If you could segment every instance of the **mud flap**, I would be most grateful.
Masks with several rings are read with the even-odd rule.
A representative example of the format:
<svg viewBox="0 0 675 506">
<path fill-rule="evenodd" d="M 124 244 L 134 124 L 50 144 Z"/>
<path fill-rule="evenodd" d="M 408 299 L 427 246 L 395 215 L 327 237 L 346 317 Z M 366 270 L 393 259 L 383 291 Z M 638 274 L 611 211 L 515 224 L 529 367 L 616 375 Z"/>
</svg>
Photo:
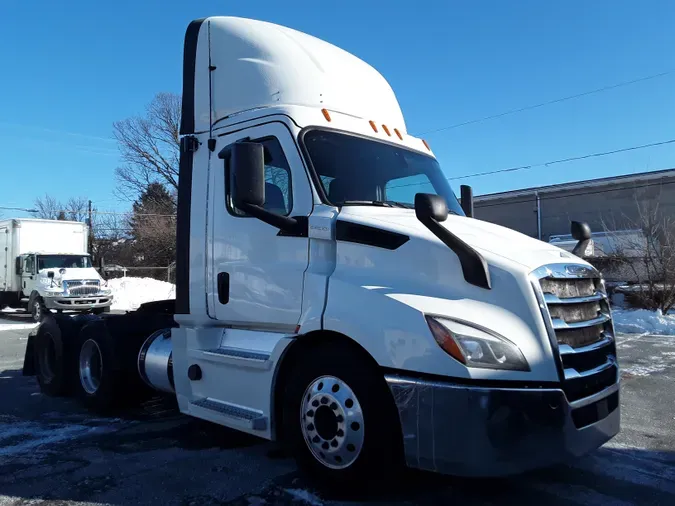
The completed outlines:
<svg viewBox="0 0 675 506">
<path fill-rule="evenodd" d="M 39 325 L 37 328 L 31 331 L 28 338 L 26 347 L 23 367 L 22 372 L 23 376 L 35 376 L 34 357 L 34 347 L 35 337 L 39 328 Z"/>
</svg>

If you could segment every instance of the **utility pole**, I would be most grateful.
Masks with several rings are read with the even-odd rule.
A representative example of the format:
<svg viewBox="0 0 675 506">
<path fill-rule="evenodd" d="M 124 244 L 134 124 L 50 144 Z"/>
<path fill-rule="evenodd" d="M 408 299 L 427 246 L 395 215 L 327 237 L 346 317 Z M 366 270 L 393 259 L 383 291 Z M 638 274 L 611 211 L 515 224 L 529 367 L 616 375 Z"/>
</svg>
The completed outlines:
<svg viewBox="0 0 675 506">
<path fill-rule="evenodd" d="M 92 201 L 88 199 L 88 214 L 89 236 L 89 245 L 88 249 L 89 249 L 88 253 L 92 254 L 93 250 L 93 245 L 94 235 L 93 231 L 92 208 Z"/>
</svg>

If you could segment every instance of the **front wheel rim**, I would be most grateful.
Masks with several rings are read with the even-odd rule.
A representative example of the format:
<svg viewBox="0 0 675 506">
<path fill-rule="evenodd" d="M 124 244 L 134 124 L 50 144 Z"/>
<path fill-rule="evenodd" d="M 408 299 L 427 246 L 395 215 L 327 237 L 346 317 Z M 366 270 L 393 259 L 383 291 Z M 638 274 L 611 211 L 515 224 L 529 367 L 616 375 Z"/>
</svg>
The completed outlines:
<svg viewBox="0 0 675 506">
<path fill-rule="evenodd" d="M 102 358 L 99 346 L 93 339 L 88 339 L 82 346 L 79 358 L 79 373 L 81 384 L 86 393 L 93 394 L 97 392 L 100 386 L 102 371 Z"/>
<path fill-rule="evenodd" d="M 364 420 L 362 408 L 352 389 L 341 379 L 331 376 L 323 376 L 312 381 L 305 391 L 302 399 L 300 417 L 301 431 L 306 443 L 312 454 L 321 464 L 332 469 L 344 469 L 350 466 L 358 459 L 364 444 Z"/>
<path fill-rule="evenodd" d="M 40 321 L 41 317 L 41 307 L 39 302 L 35 301 L 33 304 L 33 317 L 35 321 Z"/>
</svg>

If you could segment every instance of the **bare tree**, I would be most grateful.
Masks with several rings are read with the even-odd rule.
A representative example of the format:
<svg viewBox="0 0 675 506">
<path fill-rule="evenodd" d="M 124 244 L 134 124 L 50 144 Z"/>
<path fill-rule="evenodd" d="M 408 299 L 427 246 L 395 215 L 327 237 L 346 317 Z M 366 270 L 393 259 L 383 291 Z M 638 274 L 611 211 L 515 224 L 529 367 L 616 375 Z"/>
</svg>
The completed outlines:
<svg viewBox="0 0 675 506">
<path fill-rule="evenodd" d="M 605 262 L 609 261 L 629 273 L 635 284 L 627 290 L 627 295 L 643 307 L 653 310 L 660 309 L 664 314 L 675 306 L 675 216 L 662 210 L 658 198 L 640 200 L 636 199 L 637 214 L 635 219 L 624 218 L 621 228 L 639 233 L 620 233 L 617 226 L 605 227 L 606 233 L 614 242 L 613 251 L 608 254 Z"/>
<path fill-rule="evenodd" d="M 60 213 L 63 209 L 62 205 L 57 200 L 51 196 L 46 194 L 43 198 L 39 197 L 35 199 L 34 205 L 36 212 L 32 213 L 34 217 L 38 218 L 54 220 L 58 219 Z"/>
<path fill-rule="evenodd" d="M 179 95 L 165 92 L 157 94 L 149 104 L 143 117 L 134 117 L 113 123 L 114 134 L 118 142 L 123 164 L 115 170 L 119 186 L 116 191 L 120 197 L 132 201 L 139 197 L 153 183 L 160 183 L 173 195 L 177 193 L 179 169 L 179 130 L 181 111 L 181 100 Z"/>
</svg>

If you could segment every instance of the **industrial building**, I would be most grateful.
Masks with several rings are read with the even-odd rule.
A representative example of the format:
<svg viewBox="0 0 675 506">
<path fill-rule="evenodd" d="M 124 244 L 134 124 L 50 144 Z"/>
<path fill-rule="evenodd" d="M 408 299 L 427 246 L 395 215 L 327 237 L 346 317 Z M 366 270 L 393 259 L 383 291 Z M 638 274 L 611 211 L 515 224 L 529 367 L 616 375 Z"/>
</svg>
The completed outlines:
<svg viewBox="0 0 675 506">
<path fill-rule="evenodd" d="M 626 229 L 639 222 L 638 203 L 658 203 L 664 215 L 675 215 L 675 169 L 657 171 L 538 187 L 477 196 L 474 203 L 474 214 L 476 218 L 508 227 L 535 238 L 548 242 L 552 236 L 569 234 L 571 221 L 586 221 L 594 232 Z"/>
</svg>

